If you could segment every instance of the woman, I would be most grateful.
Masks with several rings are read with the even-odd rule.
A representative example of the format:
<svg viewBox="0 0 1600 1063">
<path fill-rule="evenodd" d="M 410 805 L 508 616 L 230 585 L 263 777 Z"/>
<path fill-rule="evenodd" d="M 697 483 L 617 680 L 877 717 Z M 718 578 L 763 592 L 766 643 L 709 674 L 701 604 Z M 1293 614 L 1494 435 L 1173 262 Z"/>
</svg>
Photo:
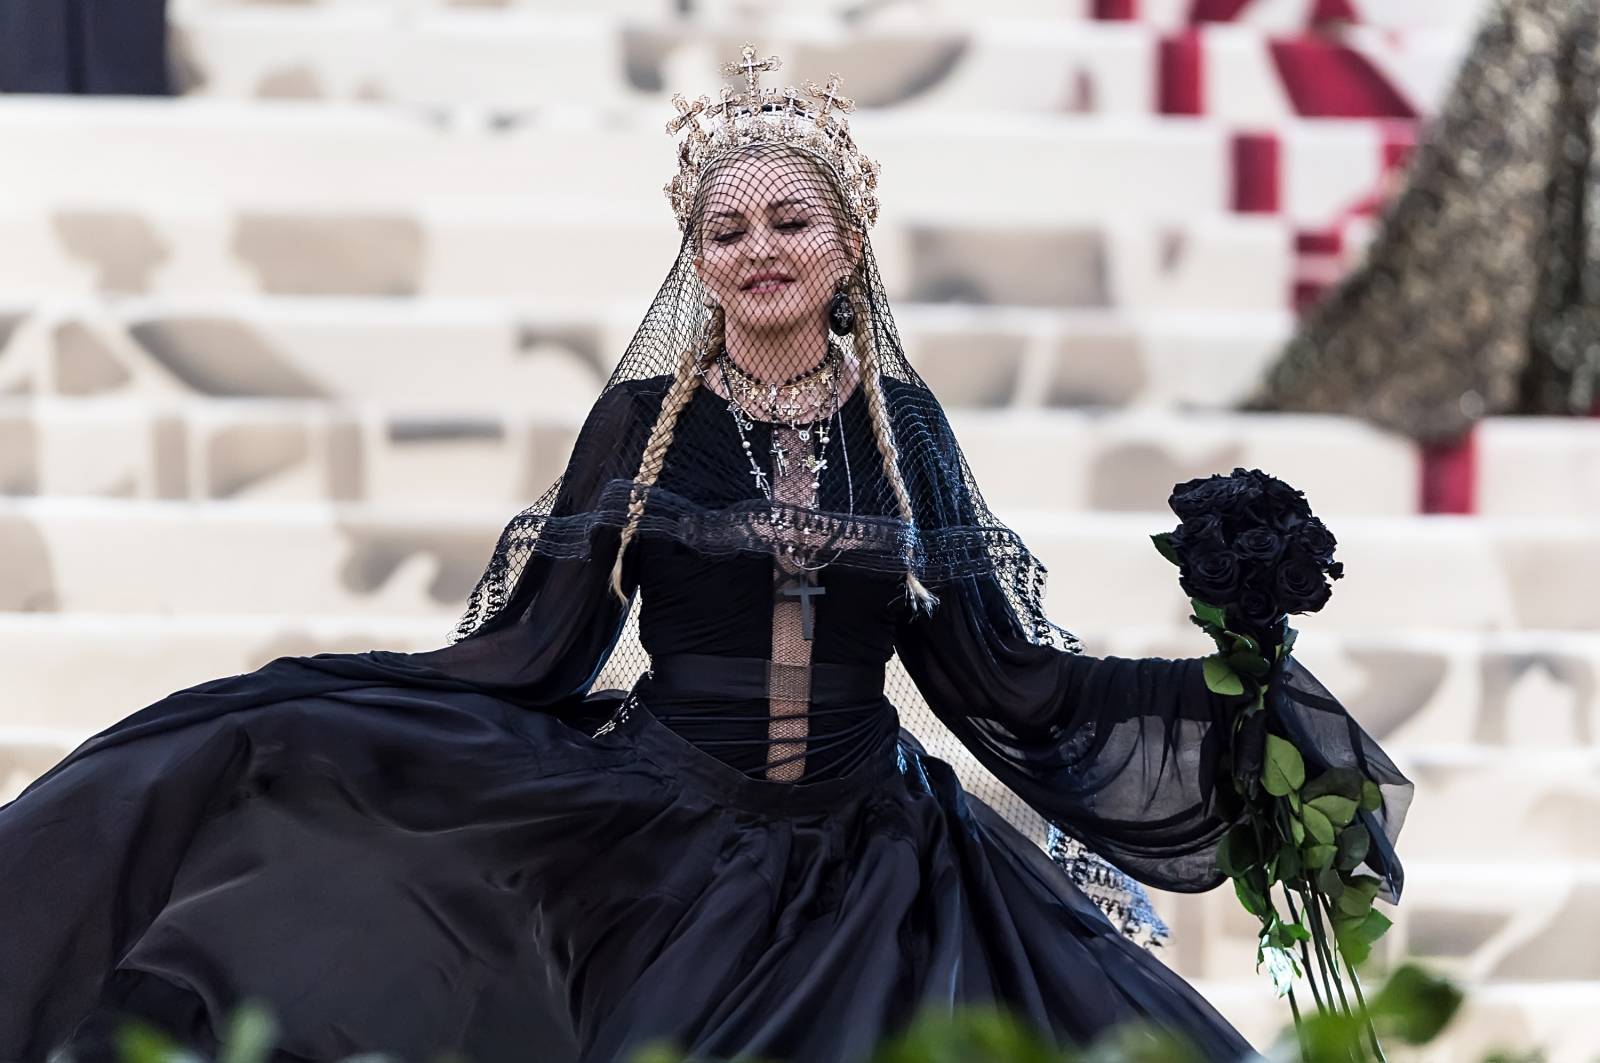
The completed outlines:
<svg viewBox="0 0 1600 1063">
<path fill-rule="evenodd" d="M 1199 663 L 1086 658 L 1041 611 L 1043 567 L 985 508 L 939 406 L 903 358 L 865 235 L 876 213 L 876 167 L 854 148 L 834 82 L 804 98 L 759 89 L 760 63 L 745 49 L 745 91 L 679 105 L 679 172 L 667 189 L 685 235 L 679 259 L 585 424 L 562 481 L 506 529 L 451 647 L 420 654 L 374 653 L 291 658 L 173 695 L 94 738 L 0 813 L 0 840 L 13 872 L 0 879 L 0 1057 L 36 1058 L 73 1032 L 84 1044 L 121 1014 L 137 1014 L 203 1046 L 231 1002 L 253 995 L 275 1007 L 287 1058 L 322 1060 L 377 1049 L 416 1059 L 455 1049 L 475 1060 L 616 1059 L 664 1038 L 703 1058 L 856 1059 L 923 1009 L 996 1001 L 1067 1045 L 1141 1018 L 1190 1036 L 1211 1059 L 1235 1059 L 1250 1048 L 1192 989 L 1121 934 L 1054 864 L 900 732 L 883 683 L 893 653 L 944 723 L 996 777 L 1054 823 L 1141 879 L 1174 890 L 1216 886 L 1215 844 L 1230 822 L 1229 788 L 1216 786 L 1228 700 L 1207 692 Z M 1397 830 L 1408 785 L 1334 702 L 1323 700 L 1318 755 L 1367 758 L 1388 788 L 1387 835 Z M 593 692 L 636 600 L 649 671 L 626 692 Z M 1308 682 L 1292 664 L 1279 683 Z"/>
</svg>

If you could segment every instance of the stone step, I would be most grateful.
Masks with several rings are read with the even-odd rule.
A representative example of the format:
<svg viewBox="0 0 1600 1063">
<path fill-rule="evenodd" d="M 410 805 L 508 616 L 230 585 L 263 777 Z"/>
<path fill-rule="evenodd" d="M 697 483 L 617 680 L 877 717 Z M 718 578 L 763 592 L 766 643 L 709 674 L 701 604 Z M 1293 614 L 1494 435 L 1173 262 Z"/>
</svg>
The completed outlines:
<svg viewBox="0 0 1600 1063">
<path fill-rule="evenodd" d="M 594 11 L 582 14 L 509 8 L 418 11 L 384 8 L 294 6 L 285 8 L 195 9 L 174 18 L 174 43 L 183 58 L 183 88 L 191 95 L 234 98 L 375 100 L 413 104 L 481 106 L 519 112 L 567 100 L 615 108 L 664 109 L 673 90 L 692 96 L 752 33 L 748 20 Z M 777 85 L 838 70 L 858 107 L 1147 115 L 1159 112 L 1164 45 L 1174 28 L 1153 22 L 1074 21 L 1052 14 L 1034 18 L 999 17 L 986 8 L 982 11 L 953 11 L 938 19 L 866 19 L 841 35 L 838 18 L 806 8 L 775 12 L 761 22 L 761 48 L 782 55 L 785 67 L 768 79 Z M 1198 35 L 1204 57 L 1202 93 L 1208 114 L 1240 122 L 1278 121 L 1297 113 L 1274 60 L 1271 26 L 1209 24 Z M 1439 29 L 1357 27 L 1338 36 L 1341 44 L 1421 113 L 1433 112 L 1465 48 L 1467 23 Z M 1300 27 L 1284 25 L 1276 32 L 1297 35 Z"/>
<path fill-rule="evenodd" d="M 420 17 L 444 11 L 486 15 L 515 14 L 561 15 L 592 14 L 620 15 L 652 21 L 676 18 L 689 22 L 741 20 L 752 33 L 798 10 L 819 18 L 838 20 L 849 28 L 910 25 L 973 18 L 973 8 L 959 0 L 886 0 L 865 4 L 855 0 L 807 0 L 805 4 L 765 5 L 743 0 L 410 0 L 171 0 L 169 10 L 176 19 L 214 11 L 258 11 L 287 6 Z M 984 21 L 1018 18 L 1071 22 L 1099 18 L 1114 18 L 1175 30 L 1189 24 L 1194 0 L 1140 0 L 1126 7 L 1132 14 L 1113 15 L 1098 0 L 990 0 L 981 7 Z M 1488 0 L 1350 0 L 1346 5 L 1358 24 L 1391 29 L 1458 26 L 1474 21 Z M 1262 0 L 1242 5 L 1233 22 L 1276 32 L 1294 32 L 1310 24 L 1315 0 Z"/>
<path fill-rule="evenodd" d="M 474 407 L 493 397 L 514 396 L 526 411 L 586 412 L 647 311 L 654 288 L 605 303 L 436 299 L 238 298 L 0 299 L 0 395 L 190 397 L 339 398 L 414 407 Z M 1235 404 L 1249 393 L 1294 327 L 1288 312 L 1251 314 L 1171 311 L 1162 313 L 911 304 L 892 311 L 908 357 L 942 400 L 956 406 L 1106 406 L 1215 407 Z"/>
<path fill-rule="evenodd" d="M 457 609 L 473 585 L 509 513 L 504 507 L 460 504 L 445 509 L 346 505 L 133 501 L 89 499 L 7 499 L 0 502 L 0 611 L 328 613 L 422 615 Z M 1306 625 L 1312 630 L 1357 631 L 1372 628 L 1440 627 L 1465 631 L 1519 629 L 1600 630 L 1600 615 L 1594 608 L 1600 541 L 1595 521 L 1330 517 L 1349 574 L 1326 609 Z M 1189 608 L 1176 589 L 1175 571 L 1154 553 L 1147 536 L 1174 524 L 1171 514 L 1058 514 L 1009 508 L 1000 512 L 1051 569 L 1050 605 L 1061 622 L 1113 625 L 1182 624 Z"/>
<path fill-rule="evenodd" d="M 1534 863 L 1499 859 L 1502 837 L 1486 831 L 1482 853 L 1470 860 L 1434 861 L 1407 856 L 1412 840 L 1409 824 L 1399 840 L 1407 877 L 1400 905 L 1379 904 L 1395 926 L 1379 945 L 1378 959 L 1389 964 L 1410 957 L 1446 974 L 1480 985 L 1539 980 L 1555 986 L 1600 983 L 1600 960 L 1593 948 L 1597 908 L 1600 904 L 1600 862 Z M 1198 895 L 1155 894 L 1152 901 L 1174 932 L 1178 952 L 1174 965 L 1191 977 L 1221 978 L 1253 970 L 1258 926 L 1229 888 Z"/>
<path fill-rule="evenodd" d="M 535 414 L 501 408 L 442 412 L 312 400 L 158 400 L 92 399 L 0 399 L 0 493 L 15 495 L 368 502 L 409 505 L 443 502 L 524 504 L 542 492 L 564 469 L 583 411 Z M 958 436 L 991 505 L 1068 510 L 1147 510 L 1176 483 L 1240 465 L 1269 468 L 1319 501 L 1331 514 L 1402 515 L 1416 511 L 1418 460 L 1411 444 L 1356 422 L 1306 416 L 1199 414 L 1139 411 L 1103 415 L 1078 411 L 957 411 L 951 413 Z M 1600 503 L 1587 491 L 1560 491 L 1548 500 L 1547 510 Z M 1590 432 L 1551 433 L 1550 452 L 1591 434 L 1600 470 L 1600 423 Z M 1041 481 L 1019 455 L 1049 461 L 1054 475 Z M 1349 476 L 1352 467 L 1369 471 L 1360 481 Z"/>
<path fill-rule="evenodd" d="M 1449 820 L 1456 800 L 1473 807 L 1520 859 L 1539 859 L 1547 842 L 1566 859 L 1599 860 L 1594 832 L 1571 831 L 1561 849 L 1562 826 L 1591 808 L 1600 743 L 1600 634 L 1556 631 L 1324 630 L 1319 618 L 1302 618 L 1298 656 L 1426 790 L 1411 814 L 1435 842 L 1426 858 L 1458 859 L 1475 854 L 1471 825 Z M 446 609 L 424 614 L 269 612 L 239 601 L 227 612 L 142 613 L 138 612 L 0 613 L 0 659 L 9 692 L 0 725 L 53 731 L 68 745 L 170 692 L 221 675 L 249 671 L 278 656 L 385 649 L 420 652 L 446 643 L 456 618 Z M 1134 627 L 1080 626 L 1087 652 L 1115 656 L 1193 657 L 1210 648 L 1192 627 Z M 630 628 L 598 682 L 603 687 L 632 685 L 638 636 Z M 1571 800 L 1570 809 L 1551 808 L 1550 792 Z M 1493 779 L 1514 787 L 1501 795 Z"/>
<path fill-rule="evenodd" d="M 679 235 L 664 201 L 637 199 L 627 206 L 509 204 L 488 208 L 459 200 L 418 203 L 388 212 L 332 199 L 313 210 L 110 202 L 53 204 L 27 209 L 0 208 L 0 288 L 16 295 L 148 295 L 187 298 L 269 295 L 465 298 L 586 302 L 651 298 L 679 249 Z M 905 213 L 874 228 L 872 246 L 889 295 L 896 305 L 919 303 L 1152 311 L 1275 312 L 1287 306 L 1294 279 L 1292 225 L 1277 217 L 1213 216 L 1180 221 L 1109 218 L 1047 225 L 999 224 L 962 218 L 959 202 L 922 219 Z"/>
<path fill-rule="evenodd" d="M 1423 1053 L 1416 1049 L 1400 1056 L 1394 1043 L 1385 1046 L 1393 1058 L 1417 1059 L 1440 1063 L 1474 1063 L 1491 1058 L 1537 1059 L 1549 1063 L 1592 1063 L 1600 1052 L 1600 1025 L 1592 1021 L 1600 1006 L 1600 981 L 1552 982 L 1530 979 L 1518 983 L 1466 984 L 1467 1000 L 1453 1022 Z M 1258 981 L 1244 981 L 1242 976 L 1254 962 L 1252 956 L 1248 964 L 1222 977 L 1197 981 L 1196 986 L 1259 1050 L 1266 1051 L 1282 1037 L 1292 1037 L 1292 1021 L 1287 1001 L 1275 999 L 1263 974 Z M 1367 993 L 1383 980 L 1370 973 L 1362 978 Z M 1289 1041 L 1283 1041 L 1284 1051 L 1272 1058 L 1295 1058 Z M 1310 1007 L 1309 999 L 1301 999 L 1302 1007 Z M 1308 997 L 1303 986 L 1298 994 Z"/>
<path fill-rule="evenodd" d="M 486 210 L 507 204 L 596 204 L 608 209 L 661 206 L 660 188 L 675 165 L 660 113 L 611 112 L 581 104 L 499 119 L 480 110 L 314 101 L 203 99 L 75 99 L 10 97 L 0 101 L 0 139 L 29 166 L 0 169 L 0 200 L 24 211 L 50 205 L 105 203 L 105 172 L 116 172 L 119 190 L 142 188 L 141 203 L 250 204 L 302 210 L 359 192 L 373 212 L 409 211 L 418 201 L 472 199 Z M 1235 125 L 1223 120 L 985 112 L 961 122 L 944 110 L 865 111 L 851 121 L 859 143 L 883 165 L 883 218 L 931 217 L 959 202 L 961 216 L 1027 227 L 1127 215 L 1172 219 L 1205 217 L 1232 209 Z M 1325 225 L 1373 194 L 1383 173 L 1385 135 L 1379 122 L 1317 119 L 1282 123 L 1274 129 L 1280 152 L 1281 214 L 1303 224 Z"/>
</svg>

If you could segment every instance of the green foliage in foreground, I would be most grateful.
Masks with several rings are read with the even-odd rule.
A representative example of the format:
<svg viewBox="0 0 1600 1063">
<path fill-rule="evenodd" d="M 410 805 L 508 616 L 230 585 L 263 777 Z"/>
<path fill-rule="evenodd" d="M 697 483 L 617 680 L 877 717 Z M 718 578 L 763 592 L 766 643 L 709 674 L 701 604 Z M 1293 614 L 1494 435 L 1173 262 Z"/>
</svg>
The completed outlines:
<svg viewBox="0 0 1600 1063">
<path fill-rule="evenodd" d="M 974 1008 L 950 1015 L 928 1015 L 878 1049 L 871 1063 L 1208 1063 L 1200 1053 L 1173 1036 L 1140 1027 L 1121 1027 L 1086 1050 L 1060 1050 L 1029 1028 L 998 1011 Z M 1370 1003 L 1371 1019 L 1383 1037 L 1409 1045 L 1424 1045 L 1438 1037 L 1458 1011 L 1464 998 L 1459 987 L 1412 964 L 1399 967 Z M 128 1027 L 119 1040 L 122 1063 L 267 1063 L 278 1029 L 268 1010 L 249 1004 L 235 1013 L 220 1053 L 212 1062 L 143 1027 Z M 1309 1017 L 1297 1031 L 1285 1031 L 1269 1056 L 1280 1063 L 1366 1063 L 1373 1058 L 1365 1024 L 1349 1016 L 1332 1014 Z M 638 1053 L 634 1063 L 702 1063 L 662 1046 Z M 1540 1056 L 1493 1056 L 1484 1063 L 1531 1063 Z M 352 1057 L 344 1063 L 395 1063 L 387 1056 Z M 466 1063 L 459 1060 L 437 1060 L 432 1063 Z"/>
</svg>

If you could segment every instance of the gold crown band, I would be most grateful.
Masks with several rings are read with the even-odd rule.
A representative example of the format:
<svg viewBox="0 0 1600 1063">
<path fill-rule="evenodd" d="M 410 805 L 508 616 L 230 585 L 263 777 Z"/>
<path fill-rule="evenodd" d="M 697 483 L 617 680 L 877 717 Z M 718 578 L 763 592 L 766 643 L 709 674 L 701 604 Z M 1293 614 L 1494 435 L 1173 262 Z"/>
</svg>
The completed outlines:
<svg viewBox="0 0 1600 1063">
<path fill-rule="evenodd" d="M 671 98 L 678 115 L 665 125 L 669 136 L 688 130 L 679 144 L 679 170 L 664 188 L 682 231 L 689 230 L 694 199 L 702 170 L 712 158 L 734 149 L 754 145 L 777 144 L 801 147 L 822 158 L 836 174 L 850 214 L 862 231 L 871 227 L 878 215 L 877 183 L 880 165 L 858 152 L 844 116 L 854 110 L 854 101 L 839 94 L 841 79 L 833 73 L 822 86 L 806 80 L 804 95 L 791 86 L 779 89 L 759 86 L 760 74 L 780 69 L 781 61 L 776 55 L 758 60 L 753 45 L 744 45 L 740 60 L 723 65 L 724 75 L 745 77 L 746 89 L 742 92 L 724 85 L 716 102 L 703 95 L 691 102 L 678 94 Z"/>
</svg>

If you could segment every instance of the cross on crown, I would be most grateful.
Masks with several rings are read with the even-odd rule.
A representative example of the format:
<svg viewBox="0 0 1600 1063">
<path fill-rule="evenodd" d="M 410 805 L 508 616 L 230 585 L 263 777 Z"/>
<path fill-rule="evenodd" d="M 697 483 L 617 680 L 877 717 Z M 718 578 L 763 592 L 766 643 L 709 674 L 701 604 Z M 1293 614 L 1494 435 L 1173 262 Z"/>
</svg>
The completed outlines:
<svg viewBox="0 0 1600 1063">
<path fill-rule="evenodd" d="M 788 144 L 807 149 L 829 164 L 837 177 L 849 211 L 862 230 L 870 228 L 878 213 L 876 190 L 880 165 L 860 153 L 852 140 L 845 117 L 855 109 L 855 101 L 839 92 L 843 79 L 832 73 L 822 85 L 806 80 L 803 94 L 790 84 L 782 89 L 760 87 L 760 74 L 779 70 L 783 63 L 776 55 L 758 59 L 754 45 L 745 44 L 739 59 L 721 65 L 724 76 L 744 78 L 744 92 L 724 84 L 715 103 L 704 95 L 690 101 L 677 94 L 670 99 L 677 113 L 665 126 L 670 136 L 688 130 L 679 147 L 679 171 L 665 189 L 682 229 L 688 230 L 700 171 L 711 158 L 728 150 L 755 144 Z"/>
<path fill-rule="evenodd" d="M 770 56 L 763 60 L 757 60 L 754 45 L 748 43 L 741 48 L 741 60 L 725 63 L 721 71 L 728 76 L 744 75 L 747 81 L 748 98 L 753 102 L 758 98 L 758 81 L 761 72 L 774 72 L 782 67 L 781 60 L 776 56 Z"/>
</svg>

